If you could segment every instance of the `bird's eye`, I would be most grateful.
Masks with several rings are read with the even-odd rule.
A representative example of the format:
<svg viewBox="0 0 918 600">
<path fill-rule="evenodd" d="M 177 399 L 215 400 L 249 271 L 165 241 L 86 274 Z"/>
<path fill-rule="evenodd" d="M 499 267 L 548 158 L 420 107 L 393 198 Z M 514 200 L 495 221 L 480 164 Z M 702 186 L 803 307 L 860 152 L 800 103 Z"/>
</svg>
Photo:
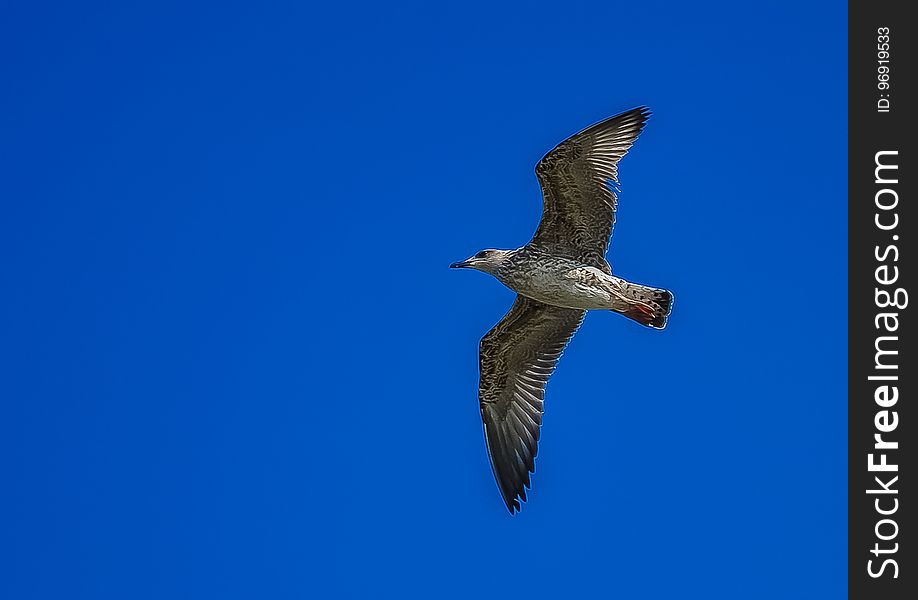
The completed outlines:
<svg viewBox="0 0 918 600">
<path fill-rule="evenodd" d="M 474 256 L 477 258 L 483 258 L 487 256 L 489 252 L 486 250 L 482 250 L 484 251 L 481 251 Z"/>
</svg>

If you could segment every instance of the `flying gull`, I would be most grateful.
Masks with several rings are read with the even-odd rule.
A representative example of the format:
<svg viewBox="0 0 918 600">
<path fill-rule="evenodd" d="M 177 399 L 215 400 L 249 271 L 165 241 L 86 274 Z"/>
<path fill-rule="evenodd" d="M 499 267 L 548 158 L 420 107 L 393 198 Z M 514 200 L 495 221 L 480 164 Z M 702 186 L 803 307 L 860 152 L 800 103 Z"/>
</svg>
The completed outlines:
<svg viewBox="0 0 918 600">
<path fill-rule="evenodd" d="M 545 386 L 566 345 L 580 325 L 587 310 L 612 310 L 650 328 L 664 329 L 674 300 L 671 292 L 626 281 L 614 276 L 605 256 L 615 219 L 618 185 L 618 161 L 626 154 L 644 127 L 651 111 L 641 106 L 600 122 L 563 141 L 538 162 L 536 172 L 543 195 L 543 216 L 531 242 L 515 250 L 485 249 L 464 261 L 451 264 L 450 268 L 469 268 L 489 273 L 518 294 L 510 311 L 481 339 L 479 401 L 490 462 L 505 504 L 512 514 L 519 511 L 533 472 L 542 419 Z"/>
</svg>

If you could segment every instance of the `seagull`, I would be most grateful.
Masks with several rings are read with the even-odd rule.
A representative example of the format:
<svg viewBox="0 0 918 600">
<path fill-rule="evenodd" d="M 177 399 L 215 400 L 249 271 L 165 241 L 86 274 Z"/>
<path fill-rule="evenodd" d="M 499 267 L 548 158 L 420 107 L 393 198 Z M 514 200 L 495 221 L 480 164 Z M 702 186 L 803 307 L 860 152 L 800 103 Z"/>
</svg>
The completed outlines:
<svg viewBox="0 0 918 600">
<path fill-rule="evenodd" d="M 537 163 L 536 172 L 543 195 L 543 217 L 533 237 L 528 244 L 514 250 L 486 249 L 465 260 L 451 264 L 450 268 L 468 268 L 488 273 L 518 294 L 509 312 L 481 339 L 479 353 L 479 402 L 490 463 L 503 499 L 511 515 L 520 510 L 530 484 L 540 434 L 545 386 L 568 342 L 579 327 L 587 310 L 611 310 L 650 328 L 664 329 L 674 298 L 668 290 L 641 285 L 616 277 L 605 257 L 615 219 L 619 187 L 618 164 L 640 134 L 650 114 L 648 107 L 638 107 L 594 124 L 560 143 Z"/>
</svg>

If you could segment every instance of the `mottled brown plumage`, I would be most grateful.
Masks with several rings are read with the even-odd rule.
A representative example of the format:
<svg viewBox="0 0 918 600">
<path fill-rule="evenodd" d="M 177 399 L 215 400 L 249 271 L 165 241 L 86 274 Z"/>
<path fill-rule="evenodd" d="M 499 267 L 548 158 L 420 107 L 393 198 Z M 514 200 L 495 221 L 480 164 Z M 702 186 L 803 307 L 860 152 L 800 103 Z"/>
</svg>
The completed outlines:
<svg viewBox="0 0 918 600">
<path fill-rule="evenodd" d="M 543 194 L 543 217 L 530 244 L 558 256 L 578 259 L 584 263 L 611 272 L 605 257 L 615 219 L 617 196 L 613 187 L 618 185 L 618 162 L 630 148 L 642 130 L 651 112 L 645 107 L 640 107 L 600 122 L 563 141 L 538 162 L 536 172 Z"/>
<path fill-rule="evenodd" d="M 511 512 L 520 508 L 518 497 L 525 501 L 525 488 L 530 485 L 529 473 L 533 472 L 542 417 L 545 386 L 565 346 L 581 323 L 586 311 L 552 306 L 519 295 L 509 313 L 480 341 L 480 406 L 491 463 L 504 500 Z"/>
<path fill-rule="evenodd" d="M 479 400 L 490 461 L 503 498 L 511 513 L 520 510 L 520 500 L 525 501 L 536 456 L 542 418 L 545 386 L 566 345 L 590 309 L 613 310 L 649 327 L 663 329 L 671 309 L 672 294 L 666 290 L 635 284 L 614 276 L 605 256 L 615 219 L 618 179 L 617 164 L 638 137 L 650 113 L 642 106 L 591 126 L 558 145 L 537 164 L 536 171 L 543 193 L 543 217 L 530 244 L 514 250 L 485 250 L 452 267 L 466 267 L 488 272 L 519 294 L 509 313 L 481 339 Z"/>
</svg>

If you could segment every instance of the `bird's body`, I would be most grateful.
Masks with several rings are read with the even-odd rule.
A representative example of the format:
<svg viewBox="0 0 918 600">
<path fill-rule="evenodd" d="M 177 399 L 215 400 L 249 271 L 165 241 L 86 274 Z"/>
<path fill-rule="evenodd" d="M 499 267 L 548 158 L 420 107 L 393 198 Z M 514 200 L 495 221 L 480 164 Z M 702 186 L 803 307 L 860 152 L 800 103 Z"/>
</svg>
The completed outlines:
<svg viewBox="0 0 918 600">
<path fill-rule="evenodd" d="M 499 269 L 494 272 L 495 277 L 511 289 L 529 298 L 558 307 L 588 310 L 610 310 L 624 314 L 634 309 L 635 303 L 643 303 L 652 311 L 657 309 L 653 306 L 656 294 L 666 291 L 633 284 L 611 274 L 611 269 L 604 270 L 571 258 L 555 256 L 527 245 L 510 253 Z"/>
<path fill-rule="evenodd" d="M 539 440 L 545 386 L 565 347 L 581 323 L 587 310 L 612 310 L 648 327 L 663 329 L 672 308 L 672 294 L 666 290 L 632 283 L 613 275 L 605 256 L 615 219 L 618 179 L 617 165 L 641 131 L 650 112 L 642 106 L 593 125 L 559 144 L 538 163 L 536 171 L 543 193 L 543 217 L 531 242 L 514 250 L 485 250 L 451 267 L 470 268 L 489 273 L 519 294 L 509 313 L 481 339 L 479 401 L 490 461 L 504 501 L 511 513 L 520 509 L 520 500 L 525 500 Z"/>
</svg>

